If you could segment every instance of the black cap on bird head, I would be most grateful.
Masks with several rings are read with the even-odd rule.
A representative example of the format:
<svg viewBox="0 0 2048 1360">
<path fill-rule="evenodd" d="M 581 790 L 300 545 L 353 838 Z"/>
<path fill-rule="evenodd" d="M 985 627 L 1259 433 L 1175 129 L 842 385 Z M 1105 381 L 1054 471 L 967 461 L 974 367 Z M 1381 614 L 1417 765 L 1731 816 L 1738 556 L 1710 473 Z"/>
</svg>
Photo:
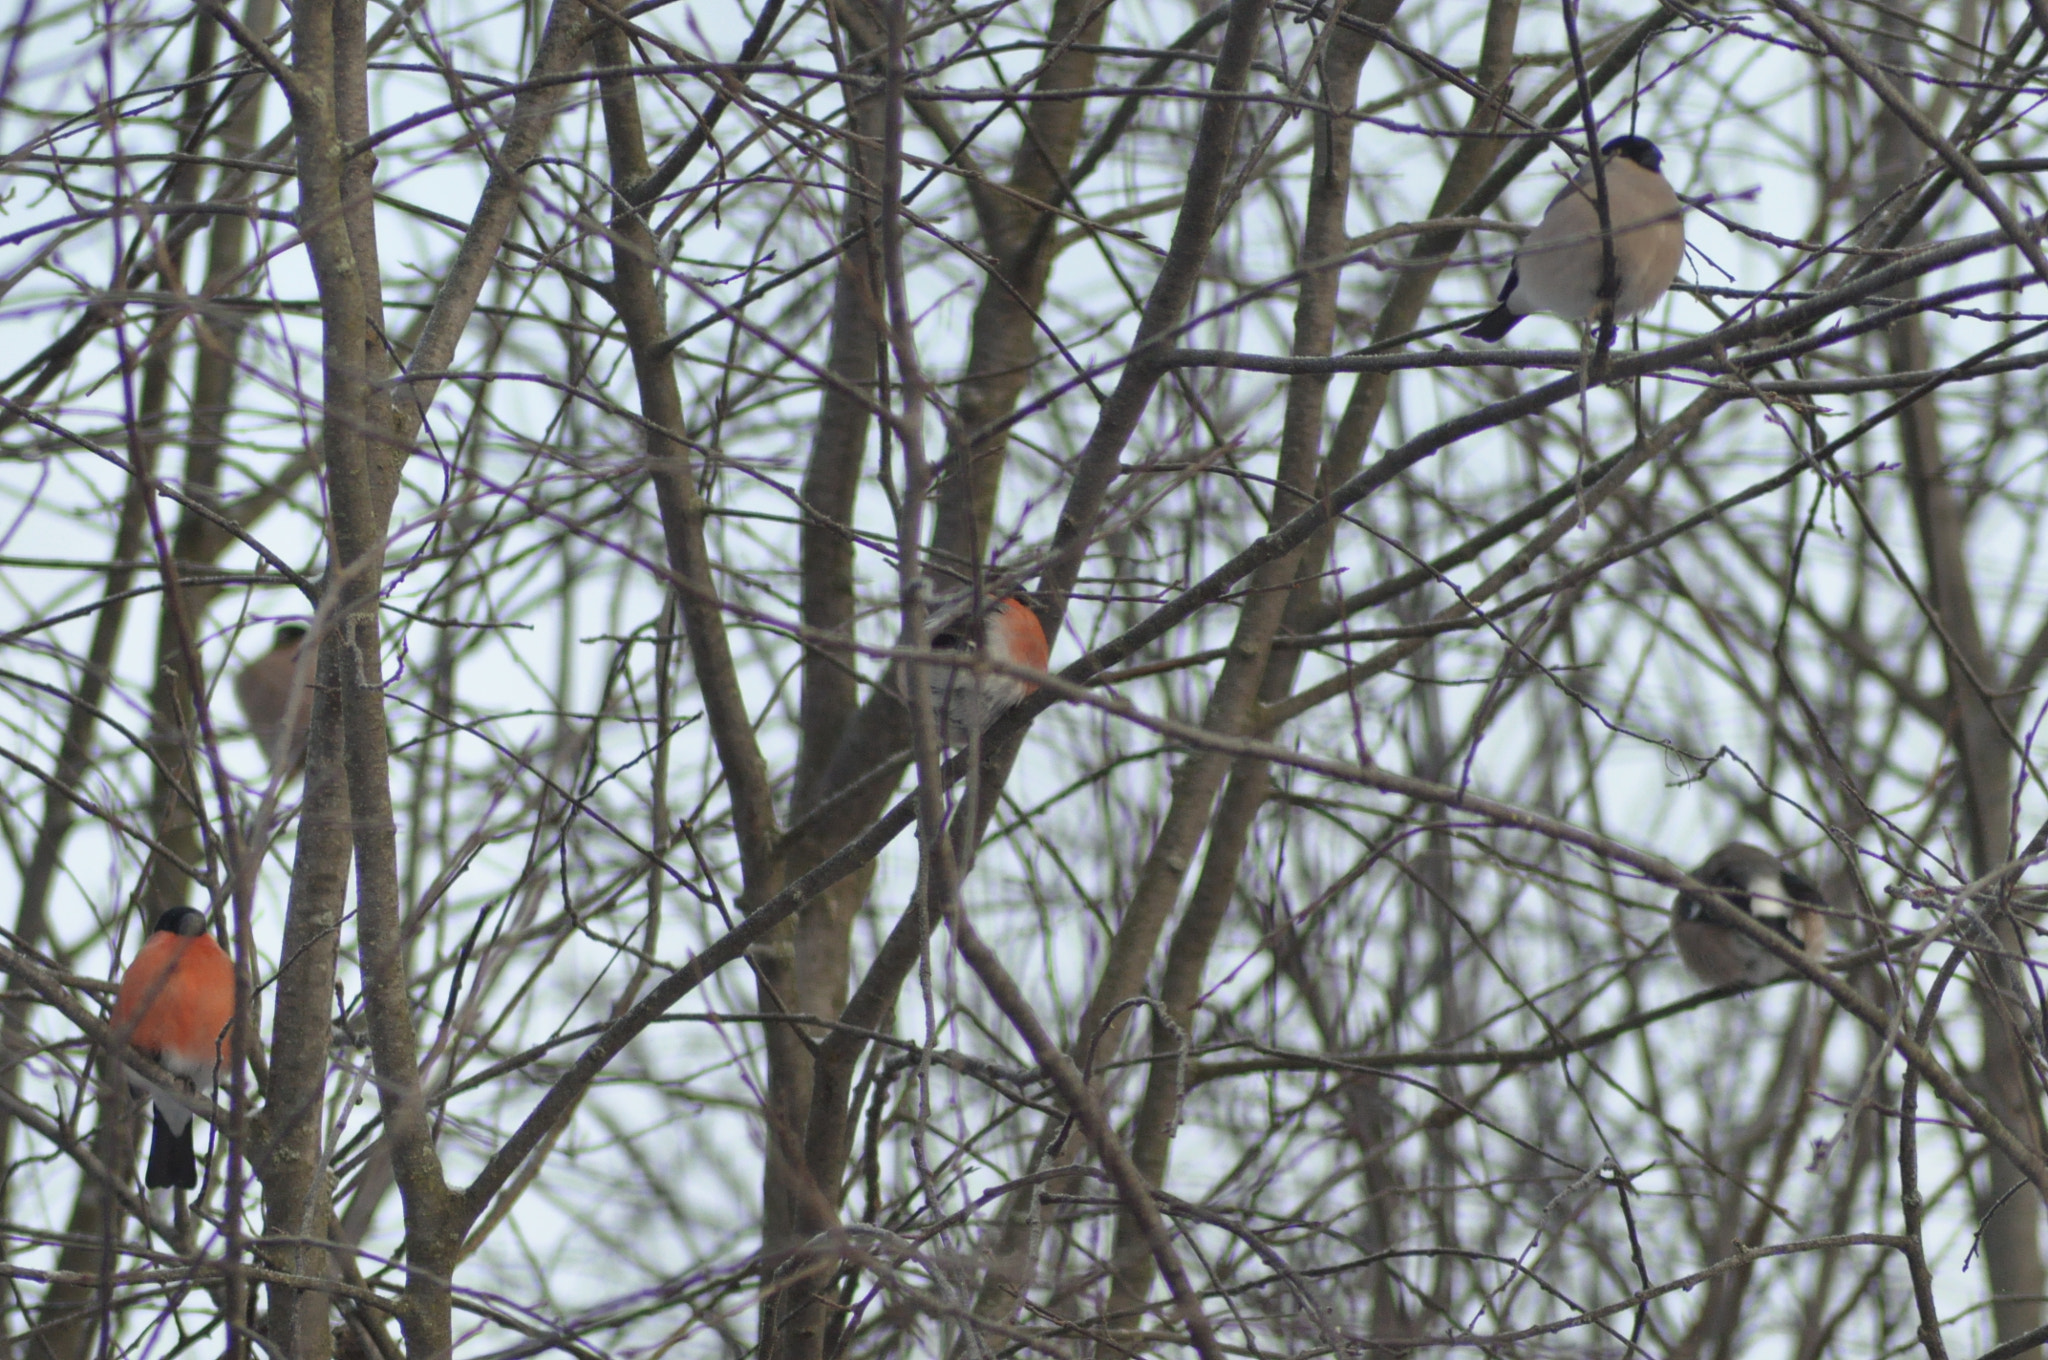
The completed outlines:
<svg viewBox="0 0 2048 1360">
<path fill-rule="evenodd" d="M 169 933 L 187 937 L 195 937 L 205 932 L 206 922 L 203 914 L 189 907 L 174 907 L 163 912 L 153 925 L 153 933 Z"/>
<path fill-rule="evenodd" d="M 273 650 L 279 650 L 297 643 L 307 635 L 309 629 L 304 623 L 288 622 L 277 625 L 273 640 Z"/>
<path fill-rule="evenodd" d="M 1010 592 L 1008 597 L 1015 600 L 1043 623 L 1046 611 L 1044 601 L 1034 593 L 1021 587 Z"/>
<path fill-rule="evenodd" d="M 1653 172 L 1659 172 L 1663 156 L 1658 147 L 1649 139 L 1631 134 L 1610 139 L 1602 148 L 1603 155 L 1611 157 L 1619 156 Z"/>
</svg>

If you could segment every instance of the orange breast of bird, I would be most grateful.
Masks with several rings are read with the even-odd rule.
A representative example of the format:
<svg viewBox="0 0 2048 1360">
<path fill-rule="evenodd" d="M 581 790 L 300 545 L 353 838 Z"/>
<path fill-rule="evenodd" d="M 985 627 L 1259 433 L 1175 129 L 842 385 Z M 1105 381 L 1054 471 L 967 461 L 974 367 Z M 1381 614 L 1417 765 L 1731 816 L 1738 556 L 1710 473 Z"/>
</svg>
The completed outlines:
<svg viewBox="0 0 2048 1360">
<path fill-rule="evenodd" d="M 1016 599 L 1007 599 L 991 620 L 990 630 L 994 653 L 1010 663 L 1040 670 L 1046 669 L 1049 658 L 1049 648 L 1043 627 L 1035 613 Z M 1025 693 L 1037 689 L 1035 684 L 1026 683 Z"/>
<path fill-rule="evenodd" d="M 209 935 L 187 937 L 167 932 L 153 932 L 123 976 L 110 1021 L 117 1030 L 127 1029 L 129 1043 L 136 1049 L 160 1058 L 176 1070 L 212 1071 L 217 1059 L 224 1064 L 231 1050 L 226 1030 L 233 1016 L 236 989 L 232 962 Z"/>
</svg>

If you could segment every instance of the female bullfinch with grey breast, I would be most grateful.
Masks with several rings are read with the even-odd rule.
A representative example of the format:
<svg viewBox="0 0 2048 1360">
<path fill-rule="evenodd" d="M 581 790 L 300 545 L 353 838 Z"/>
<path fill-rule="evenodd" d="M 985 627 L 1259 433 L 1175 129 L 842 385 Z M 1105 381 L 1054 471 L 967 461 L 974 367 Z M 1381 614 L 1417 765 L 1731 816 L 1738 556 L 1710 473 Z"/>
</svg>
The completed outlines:
<svg viewBox="0 0 2048 1360">
<path fill-rule="evenodd" d="M 303 624 L 288 623 L 278 626 L 271 649 L 240 672 L 234 682 L 236 696 L 252 732 L 263 749 L 273 772 L 294 770 L 304 756 L 311 723 L 315 690 L 310 677 L 299 689 L 296 710 L 290 713 L 289 735 L 286 726 L 300 654 L 308 631 Z"/>
<path fill-rule="evenodd" d="M 1604 263 L 1594 173 L 1590 164 L 1580 170 L 1549 205 L 1539 225 L 1523 240 L 1495 309 L 1462 334 L 1485 341 L 1499 341 L 1528 313 L 1545 312 L 1576 320 L 1592 320 L 1600 313 Z M 1613 318 L 1618 321 L 1647 310 L 1663 296 L 1675 278 L 1685 251 L 1681 204 L 1661 172 L 1662 152 L 1647 138 L 1628 134 L 1609 141 L 1602 149 L 1618 289 L 1613 301 Z"/>
<path fill-rule="evenodd" d="M 949 665 L 927 664 L 927 681 L 943 738 L 948 745 L 959 747 L 994 723 L 1001 715 L 1038 688 L 1035 683 L 1004 673 L 976 670 L 969 664 Z M 1049 646 L 1034 597 L 1020 591 L 984 609 L 979 639 L 973 631 L 975 621 L 971 615 L 932 637 L 932 649 L 970 654 L 985 649 L 989 656 L 1008 664 L 1038 670 L 1047 669 Z"/>
<path fill-rule="evenodd" d="M 110 1018 L 111 1026 L 128 1044 L 189 1084 L 192 1091 L 213 1089 L 230 1058 L 230 1026 L 235 1010 L 236 984 L 233 964 L 207 931 L 204 916 L 189 907 L 166 910 L 123 975 Z M 166 1090 L 131 1074 L 131 1087 L 150 1094 L 153 1111 L 153 1136 L 144 1181 L 146 1187 L 196 1188 L 198 1181 L 192 1130 L 193 1113 L 177 1091 Z"/>
<path fill-rule="evenodd" d="M 1721 913 L 1740 911 L 1777 930 L 1814 960 L 1822 956 L 1826 940 L 1825 902 L 1816 886 L 1761 848 L 1738 841 L 1718 848 L 1691 876 L 1715 893 L 1712 902 L 1681 891 L 1672 903 L 1671 937 L 1680 957 L 1695 976 L 1711 988 L 1736 984 L 1753 986 L 1772 981 L 1792 971 L 1783 961 L 1717 918 Z"/>
</svg>

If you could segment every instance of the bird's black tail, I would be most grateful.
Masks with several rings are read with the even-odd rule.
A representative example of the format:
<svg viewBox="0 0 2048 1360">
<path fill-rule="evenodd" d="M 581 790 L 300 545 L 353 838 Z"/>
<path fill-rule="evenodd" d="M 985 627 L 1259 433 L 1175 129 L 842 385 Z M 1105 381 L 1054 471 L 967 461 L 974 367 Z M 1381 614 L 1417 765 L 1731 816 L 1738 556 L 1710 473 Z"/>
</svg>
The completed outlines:
<svg viewBox="0 0 2048 1360">
<path fill-rule="evenodd" d="M 149 1188 L 175 1187 L 189 1190 L 197 1188 L 198 1180 L 193 1138 L 193 1122 L 188 1122 L 182 1130 L 173 1130 L 161 1112 L 153 1108 L 153 1134 L 144 1183 Z"/>
<path fill-rule="evenodd" d="M 1504 303 L 1497 306 L 1477 323 L 1461 332 L 1463 336 L 1489 342 L 1499 342 L 1523 318 Z"/>
</svg>

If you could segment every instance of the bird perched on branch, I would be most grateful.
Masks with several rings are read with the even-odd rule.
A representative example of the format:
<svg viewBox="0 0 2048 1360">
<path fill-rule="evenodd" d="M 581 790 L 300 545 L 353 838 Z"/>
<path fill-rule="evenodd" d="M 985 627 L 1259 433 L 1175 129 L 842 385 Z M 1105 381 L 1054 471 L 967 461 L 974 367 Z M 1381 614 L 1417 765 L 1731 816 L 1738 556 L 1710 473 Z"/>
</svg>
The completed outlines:
<svg viewBox="0 0 2048 1360">
<path fill-rule="evenodd" d="M 288 623 L 278 626 L 271 649 L 240 672 L 234 682 L 236 696 L 252 732 L 264 750 L 272 772 L 290 772 L 303 760 L 311 723 L 315 689 L 310 676 L 297 689 L 297 701 L 293 707 L 294 681 L 307 630 L 303 624 Z"/>
<path fill-rule="evenodd" d="M 1819 890 L 1806 878 L 1784 867 L 1778 858 L 1759 847 L 1739 842 L 1721 846 L 1691 876 L 1714 893 L 1711 900 L 1680 891 L 1672 905 L 1671 938 L 1681 958 L 1693 974 L 1707 986 L 1760 985 L 1791 971 L 1782 960 L 1719 919 L 1724 913 L 1741 912 L 1778 931 L 1810 957 L 1820 959 L 1826 940 L 1825 902 Z"/>
<path fill-rule="evenodd" d="M 927 681 L 942 736 L 947 745 L 963 746 L 1038 687 L 1035 683 L 1007 674 L 975 669 L 963 657 L 979 651 L 1010 665 L 1046 670 L 1050 650 L 1035 598 L 1020 591 L 986 608 L 980 616 L 980 635 L 975 634 L 973 616 L 964 617 L 932 637 L 933 650 L 963 653 L 962 665 L 927 664 Z"/>
<path fill-rule="evenodd" d="M 1522 241 L 1497 306 L 1463 335 L 1486 341 L 1500 341 L 1528 313 L 1545 312 L 1576 320 L 1597 320 L 1603 306 L 1604 259 L 1594 170 L 1590 164 L 1582 168 L 1548 205 L 1540 224 Z M 1614 258 L 1613 319 L 1618 321 L 1645 311 L 1662 297 L 1676 277 L 1685 250 L 1681 204 L 1661 172 L 1662 152 L 1647 138 L 1629 135 L 1612 139 L 1602 148 Z"/>
<path fill-rule="evenodd" d="M 192 1133 L 193 1106 L 187 1102 L 198 1092 L 213 1090 L 230 1057 L 230 1027 L 237 1002 L 234 965 L 206 930 L 205 918 L 195 909 L 180 907 L 165 911 L 123 975 L 109 1021 L 113 1029 L 128 1045 L 182 1080 L 185 1090 L 170 1090 L 131 1074 L 130 1087 L 150 1095 L 153 1112 L 153 1134 L 144 1182 L 147 1187 L 197 1188 L 198 1180 Z"/>
</svg>

